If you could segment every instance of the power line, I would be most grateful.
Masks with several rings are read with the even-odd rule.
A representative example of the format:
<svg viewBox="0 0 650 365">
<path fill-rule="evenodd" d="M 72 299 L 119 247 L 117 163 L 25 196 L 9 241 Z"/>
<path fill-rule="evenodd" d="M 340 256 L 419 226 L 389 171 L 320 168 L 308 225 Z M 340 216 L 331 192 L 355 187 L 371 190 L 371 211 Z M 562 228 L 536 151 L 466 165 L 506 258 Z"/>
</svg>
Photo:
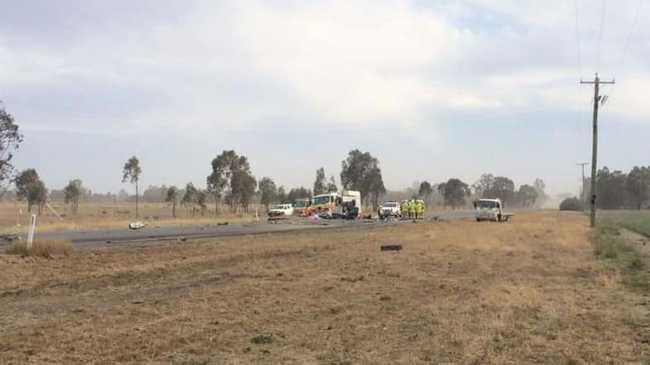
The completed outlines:
<svg viewBox="0 0 650 365">
<path fill-rule="evenodd" d="M 579 22 L 579 9 L 578 0 L 574 0 L 575 10 L 575 29 L 576 33 L 577 51 L 577 59 L 579 72 L 582 77 L 582 72 L 581 51 L 580 31 Z"/>
<path fill-rule="evenodd" d="M 629 46 L 630 40 L 636 29 L 640 17 L 641 7 L 644 0 L 639 0 L 637 3 L 636 9 L 633 21 L 631 25 L 630 30 L 624 40 L 621 55 L 619 62 L 620 67 L 621 71 L 625 66 L 625 62 L 627 53 Z M 614 93 L 614 90 L 616 90 L 615 85 L 613 85 L 610 90 L 609 94 L 610 98 Z"/>
<path fill-rule="evenodd" d="M 643 2 L 643 0 L 639 0 L 636 9 L 634 19 L 630 28 L 630 30 L 627 35 L 624 41 L 621 58 L 620 61 L 621 67 L 623 67 L 625 62 L 625 58 L 629 44 L 630 39 L 636 28 L 638 23 L 639 17 L 641 10 L 641 6 Z"/>
<path fill-rule="evenodd" d="M 597 51 L 597 70 L 595 71 L 599 71 L 600 67 L 601 55 L 601 47 L 603 35 L 605 18 L 606 10 L 606 0 L 602 0 L 601 15 L 601 19 L 599 33 Z"/>
</svg>

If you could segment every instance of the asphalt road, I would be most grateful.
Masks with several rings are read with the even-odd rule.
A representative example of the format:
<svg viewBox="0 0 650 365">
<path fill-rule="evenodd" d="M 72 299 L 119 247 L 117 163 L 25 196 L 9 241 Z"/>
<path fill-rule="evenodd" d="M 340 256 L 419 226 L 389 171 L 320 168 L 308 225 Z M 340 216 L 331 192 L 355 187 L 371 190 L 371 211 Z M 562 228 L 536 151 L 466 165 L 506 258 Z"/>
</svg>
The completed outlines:
<svg viewBox="0 0 650 365">
<path fill-rule="evenodd" d="M 302 218 L 293 218 L 289 220 L 272 223 L 265 222 L 249 224 L 208 225 L 177 227 L 172 226 L 164 227 L 158 227 L 153 224 L 138 230 L 122 229 L 36 233 L 36 239 L 47 240 L 63 240 L 70 241 L 75 248 L 86 248 L 128 244 L 136 242 L 148 242 L 170 240 L 180 240 L 263 234 L 269 233 L 321 229 L 326 229 L 366 227 L 375 227 L 388 223 L 376 220 L 359 220 L 355 221 L 337 220 L 318 220 Z M 445 220 L 470 219 L 474 217 L 474 212 L 470 210 L 461 210 L 438 214 L 435 218 Z M 401 222 L 393 220 L 390 224 L 398 224 Z M 426 218 L 433 219 L 434 215 Z"/>
</svg>

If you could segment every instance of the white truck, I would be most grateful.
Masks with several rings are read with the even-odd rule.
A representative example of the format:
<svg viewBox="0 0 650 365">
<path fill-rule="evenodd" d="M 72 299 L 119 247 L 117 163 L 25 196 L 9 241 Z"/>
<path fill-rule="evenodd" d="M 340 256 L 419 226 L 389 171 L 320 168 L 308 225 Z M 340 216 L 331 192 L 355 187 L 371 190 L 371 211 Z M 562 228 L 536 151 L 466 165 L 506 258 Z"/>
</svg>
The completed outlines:
<svg viewBox="0 0 650 365">
<path fill-rule="evenodd" d="M 400 203 L 393 201 L 389 201 L 387 202 L 383 202 L 378 209 L 378 215 L 381 220 L 388 217 L 401 217 L 401 212 Z"/>
<path fill-rule="evenodd" d="M 511 220 L 514 214 L 503 212 L 503 204 L 500 199 L 496 199 L 480 199 L 474 202 L 474 206 L 476 211 L 475 215 L 478 222 L 486 220 L 500 222 L 506 222 Z"/>
</svg>

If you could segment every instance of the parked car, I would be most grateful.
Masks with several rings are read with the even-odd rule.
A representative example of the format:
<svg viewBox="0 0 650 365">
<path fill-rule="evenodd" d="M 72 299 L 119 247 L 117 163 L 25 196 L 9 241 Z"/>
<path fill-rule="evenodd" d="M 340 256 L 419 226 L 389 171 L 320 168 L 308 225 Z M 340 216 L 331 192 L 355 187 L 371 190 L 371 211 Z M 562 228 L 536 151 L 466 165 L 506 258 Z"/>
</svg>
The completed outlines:
<svg viewBox="0 0 650 365">
<path fill-rule="evenodd" d="M 292 204 L 284 203 L 282 204 L 275 204 L 271 206 L 268 212 L 268 216 L 271 217 L 292 216 L 294 210 Z"/>
<path fill-rule="evenodd" d="M 390 202 L 386 202 L 382 203 L 378 209 L 378 215 L 380 219 L 382 219 L 388 217 L 401 217 L 401 210 L 400 205 L 398 202 L 392 201 L 388 201 Z"/>
</svg>

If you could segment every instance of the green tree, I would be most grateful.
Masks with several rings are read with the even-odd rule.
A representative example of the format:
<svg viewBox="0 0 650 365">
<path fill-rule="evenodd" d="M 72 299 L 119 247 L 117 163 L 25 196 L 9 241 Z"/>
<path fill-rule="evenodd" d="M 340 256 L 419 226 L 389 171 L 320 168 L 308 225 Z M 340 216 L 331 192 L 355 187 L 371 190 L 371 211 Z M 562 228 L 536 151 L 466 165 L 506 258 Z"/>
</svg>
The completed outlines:
<svg viewBox="0 0 650 365">
<path fill-rule="evenodd" d="M 326 181 L 325 172 L 323 166 L 316 171 L 316 177 L 313 188 L 313 193 L 314 195 L 318 195 L 323 194 L 327 192 Z"/>
<path fill-rule="evenodd" d="M 312 194 L 310 190 L 306 188 L 302 187 L 297 187 L 299 188 L 292 188 L 287 195 L 287 201 L 294 204 L 297 199 L 311 198 Z"/>
<path fill-rule="evenodd" d="M 195 202 L 198 206 L 200 210 L 202 216 L 204 215 L 207 208 L 207 202 L 208 194 L 205 190 L 199 189 L 196 191 L 195 198 Z"/>
<path fill-rule="evenodd" d="M 208 190 L 215 196 L 215 203 L 218 208 L 218 203 L 223 195 L 230 207 L 231 211 L 235 211 L 240 206 L 247 208 L 254 195 L 257 184 L 250 171 L 250 165 L 246 156 L 239 156 L 234 150 L 227 150 L 212 160 L 212 173 L 207 178 Z"/>
<path fill-rule="evenodd" d="M 43 206 L 46 202 L 47 198 L 47 190 L 44 183 L 43 183 L 35 169 L 28 169 L 23 171 L 16 177 L 15 182 L 17 198 L 20 200 L 27 200 L 28 206 L 28 211 L 31 212 L 32 206 L 37 204 L 39 213 L 40 214 Z"/>
<path fill-rule="evenodd" d="M 619 209 L 625 207 L 627 198 L 626 182 L 627 178 L 626 174 L 618 170 L 611 171 L 606 167 L 604 167 L 597 172 L 596 189 L 597 200 L 596 200 L 598 208 L 607 209 Z"/>
<path fill-rule="evenodd" d="M 451 178 L 446 182 L 438 185 L 438 189 L 444 200 L 444 205 L 452 207 L 453 209 L 465 205 L 466 199 L 471 193 L 468 185 L 459 179 L 455 178 Z"/>
<path fill-rule="evenodd" d="M 142 172 L 138 158 L 136 156 L 132 156 L 124 165 L 123 169 L 123 173 L 122 182 L 126 182 L 128 180 L 135 185 L 136 189 L 136 220 L 139 215 L 139 179 Z"/>
<path fill-rule="evenodd" d="M 18 131 L 19 128 L 12 115 L 6 112 L 4 108 L 0 107 L 0 184 L 9 178 L 13 171 L 13 166 L 11 163 L 14 151 L 16 150 L 23 139 L 22 135 Z"/>
<path fill-rule="evenodd" d="M 379 204 L 379 200 L 382 195 L 386 193 L 386 190 L 384 185 L 382 176 L 381 171 L 378 167 L 374 167 L 370 172 L 368 178 L 368 189 L 369 193 L 368 195 L 371 200 L 372 205 L 374 210 L 378 209 Z"/>
<path fill-rule="evenodd" d="M 583 201 L 582 200 L 577 198 L 578 197 L 571 197 L 563 200 L 560 204 L 559 209 L 562 211 L 583 211 L 584 209 Z"/>
<path fill-rule="evenodd" d="M 543 203 L 548 198 L 545 191 L 546 186 L 545 182 L 542 179 L 538 178 L 534 180 L 533 186 L 537 192 L 537 202 L 539 203 Z"/>
<path fill-rule="evenodd" d="M 178 199 L 179 192 L 177 188 L 174 186 L 170 186 L 167 190 L 165 200 L 166 202 L 171 203 L 172 207 L 172 214 L 173 218 L 176 218 L 176 206 Z"/>
<path fill-rule="evenodd" d="M 650 167 L 639 167 L 635 166 L 628 174 L 625 182 L 627 191 L 631 201 L 635 208 L 640 210 L 645 202 L 650 198 Z"/>
<path fill-rule="evenodd" d="M 341 182 L 343 189 L 360 191 L 361 195 L 362 201 L 366 201 L 371 194 L 374 206 L 378 200 L 379 196 L 385 193 L 385 189 L 380 168 L 378 159 L 374 157 L 369 153 L 356 149 L 350 151 L 346 159 L 342 161 Z"/>
<path fill-rule="evenodd" d="M 260 203 L 268 210 L 270 204 L 273 203 L 277 196 L 277 188 L 275 182 L 271 178 L 267 177 L 263 177 L 259 182 L 258 187 L 260 194 Z"/>
<path fill-rule="evenodd" d="M 219 211 L 218 207 L 225 190 L 230 189 L 233 168 L 236 169 L 239 161 L 239 157 L 234 150 L 225 150 L 211 161 L 212 173 L 207 178 L 207 190 L 213 195 L 215 203 L 215 215 Z"/>
<path fill-rule="evenodd" d="M 538 197 L 538 192 L 533 186 L 524 184 L 525 185 L 521 185 L 516 195 L 519 202 L 523 207 L 530 207 L 534 206 Z"/>
<path fill-rule="evenodd" d="M 288 198 L 286 191 L 284 186 L 280 186 L 277 191 L 277 195 L 276 198 L 278 201 L 278 202 L 283 203 L 287 202 Z"/>
<path fill-rule="evenodd" d="M 84 190 L 82 186 L 82 181 L 79 179 L 75 179 L 70 181 L 64 189 L 64 204 L 72 204 L 72 214 L 78 214 L 79 201 L 82 194 Z"/>
<path fill-rule="evenodd" d="M 491 186 L 488 190 L 483 192 L 483 198 L 499 198 L 504 204 L 512 201 L 514 197 L 515 191 L 515 187 L 514 182 L 510 179 L 506 177 L 499 176 L 494 178 Z"/>
<path fill-rule="evenodd" d="M 191 209 L 191 214 L 194 215 L 194 208 L 193 206 L 196 200 L 197 195 L 198 191 L 191 182 L 186 184 L 185 191 L 183 196 L 181 200 L 181 205 L 185 207 L 187 208 L 185 209 Z"/>
<path fill-rule="evenodd" d="M 423 181 L 420 185 L 419 187 L 418 196 L 422 198 L 427 204 L 431 204 L 431 198 L 433 194 L 433 188 L 431 184 L 427 181 Z"/>
<path fill-rule="evenodd" d="M 487 173 L 483 173 L 479 179 L 476 183 L 474 183 L 472 187 L 477 197 L 485 198 L 493 188 L 495 178 L 493 174 Z"/>
<path fill-rule="evenodd" d="M 238 206 L 242 208 L 244 212 L 248 212 L 249 206 L 255 196 L 257 184 L 256 180 L 250 173 L 250 172 L 242 169 L 234 172 L 232 181 L 233 185 L 232 192 L 232 201 L 235 201 Z"/>
<path fill-rule="evenodd" d="M 330 193 L 339 191 L 338 190 L 338 186 L 337 188 L 335 177 L 333 176 L 331 176 L 329 181 L 326 187 L 326 192 Z"/>
</svg>

